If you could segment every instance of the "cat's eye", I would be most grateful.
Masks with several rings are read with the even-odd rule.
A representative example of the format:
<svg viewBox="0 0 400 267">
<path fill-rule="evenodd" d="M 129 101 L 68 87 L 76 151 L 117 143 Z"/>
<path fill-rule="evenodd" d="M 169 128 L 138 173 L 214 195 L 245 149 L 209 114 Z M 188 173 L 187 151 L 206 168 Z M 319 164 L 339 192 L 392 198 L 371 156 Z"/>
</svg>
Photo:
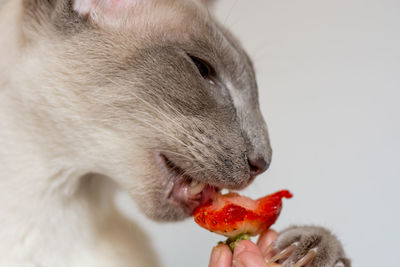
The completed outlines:
<svg viewBox="0 0 400 267">
<path fill-rule="evenodd" d="M 193 56 L 190 56 L 191 59 L 197 68 L 201 76 L 205 79 L 211 82 L 215 82 L 213 81 L 216 74 L 216 73 L 213 67 L 207 62 L 203 60 Z"/>
</svg>

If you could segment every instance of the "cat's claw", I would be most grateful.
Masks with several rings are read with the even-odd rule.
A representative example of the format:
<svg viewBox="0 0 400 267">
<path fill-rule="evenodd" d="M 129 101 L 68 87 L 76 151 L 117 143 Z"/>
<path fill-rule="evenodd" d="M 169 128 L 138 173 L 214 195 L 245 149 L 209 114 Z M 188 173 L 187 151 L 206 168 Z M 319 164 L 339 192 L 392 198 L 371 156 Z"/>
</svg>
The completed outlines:
<svg viewBox="0 0 400 267">
<path fill-rule="evenodd" d="M 271 259 L 267 260 L 267 263 L 275 263 L 279 261 L 283 261 L 285 264 L 285 260 L 289 258 L 297 248 L 299 243 L 295 242 L 288 247 L 284 249 L 272 257 Z M 317 248 L 314 248 L 309 250 L 307 254 L 298 261 L 295 263 L 293 267 L 299 267 L 306 266 L 307 264 L 312 262 L 315 257 L 317 253 Z M 336 265 L 335 265 L 335 267 L 341 267 Z"/>
<path fill-rule="evenodd" d="M 314 249 L 310 249 L 305 256 L 301 258 L 298 262 L 295 263 L 294 267 L 299 267 L 306 266 L 307 264 L 312 262 L 315 257 L 317 253 L 318 248 L 312 248 Z"/>
<path fill-rule="evenodd" d="M 286 267 L 346 267 L 350 267 L 350 261 L 345 256 L 340 242 L 327 230 L 321 227 L 305 226 L 303 227 L 291 227 L 282 232 L 277 239 L 268 250 L 268 254 L 272 250 L 277 253 L 266 261 L 270 264 L 278 263 Z"/>
<path fill-rule="evenodd" d="M 345 267 L 344 263 L 341 261 L 340 261 L 336 263 L 334 267 Z"/>
<path fill-rule="evenodd" d="M 269 263 L 274 263 L 280 260 L 285 259 L 286 259 L 294 252 L 298 245 L 298 242 L 294 242 L 294 243 L 284 249 L 272 257 L 269 261 Z"/>
</svg>

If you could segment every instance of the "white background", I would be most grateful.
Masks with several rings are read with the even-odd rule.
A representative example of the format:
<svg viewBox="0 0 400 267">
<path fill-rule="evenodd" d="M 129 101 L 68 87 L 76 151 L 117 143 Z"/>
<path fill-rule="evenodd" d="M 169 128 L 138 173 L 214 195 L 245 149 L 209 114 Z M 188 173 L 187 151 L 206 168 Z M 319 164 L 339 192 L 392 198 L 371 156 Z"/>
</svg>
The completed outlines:
<svg viewBox="0 0 400 267">
<path fill-rule="evenodd" d="M 348 254 L 353 261 L 353 266 L 400 266 L 398 259 L 400 244 L 400 162 L 400 0 L 290 0 L 219 0 L 215 6 L 216 15 L 222 23 L 228 26 L 240 39 L 255 63 L 258 76 L 261 107 L 269 127 L 274 153 L 271 169 L 259 177 L 244 193 L 252 197 L 258 197 L 282 188 L 289 188 L 296 196 L 291 200 L 285 201 L 282 214 L 275 227 L 278 231 L 291 224 L 316 224 L 329 227 L 340 237 Z M 182 223 L 159 225 L 141 217 L 137 219 L 149 233 L 165 267 L 205 267 L 212 247 L 222 238 L 198 227 L 190 219 Z"/>
</svg>

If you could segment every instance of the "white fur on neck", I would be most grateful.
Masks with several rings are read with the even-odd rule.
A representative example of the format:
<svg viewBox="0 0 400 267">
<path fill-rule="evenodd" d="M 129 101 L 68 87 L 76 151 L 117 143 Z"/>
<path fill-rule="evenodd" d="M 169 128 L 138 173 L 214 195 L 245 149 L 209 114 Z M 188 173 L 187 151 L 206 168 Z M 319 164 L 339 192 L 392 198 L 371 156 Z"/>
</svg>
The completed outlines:
<svg viewBox="0 0 400 267">
<path fill-rule="evenodd" d="M 0 266 L 31 266 L 37 264 L 41 266 L 145 266 L 151 261 L 150 267 L 155 262 L 137 255 L 149 253 L 146 242 L 135 242 L 135 237 L 139 240 L 145 239 L 138 229 L 130 222 L 125 219 L 114 207 L 113 200 L 116 187 L 107 178 L 98 177 L 80 179 L 87 171 L 83 168 L 68 166 L 58 160 L 50 162 L 43 162 L 41 151 L 29 142 L 29 137 L 19 131 L 15 130 L 9 117 L 15 116 L 6 109 L 7 105 L 3 101 L 0 106 L 0 135 L 1 145 L 0 156 L 1 160 L 0 165 L 0 224 L 2 228 L 0 232 Z M 5 100 L 4 94 L 0 99 Z"/>
</svg>

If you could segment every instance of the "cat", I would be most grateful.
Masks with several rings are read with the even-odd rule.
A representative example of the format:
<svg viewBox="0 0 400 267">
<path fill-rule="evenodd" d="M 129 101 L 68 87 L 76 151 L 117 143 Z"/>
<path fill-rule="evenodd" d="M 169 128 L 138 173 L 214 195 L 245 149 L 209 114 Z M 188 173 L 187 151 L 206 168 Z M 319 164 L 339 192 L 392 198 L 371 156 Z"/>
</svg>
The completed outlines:
<svg viewBox="0 0 400 267">
<path fill-rule="evenodd" d="M 115 194 L 121 190 L 128 193 L 148 217 L 157 221 L 177 221 L 188 217 L 199 204 L 209 199 L 215 191 L 224 188 L 237 190 L 248 186 L 254 178 L 268 168 L 272 154 L 266 125 L 259 108 L 256 79 L 251 61 L 235 37 L 214 19 L 207 7 L 210 1 L 190 0 L 3 0 L 0 4 L 0 216 L 0 266 L 156 266 L 160 264 L 145 233 L 120 213 L 113 201 Z M 339 241 L 326 230 L 318 227 L 296 226 L 283 231 L 276 242 L 277 252 L 295 242 L 301 243 L 286 264 L 290 266 L 314 247 L 319 247 L 312 266 L 333 266 L 341 261 L 350 266 Z"/>
</svg>

